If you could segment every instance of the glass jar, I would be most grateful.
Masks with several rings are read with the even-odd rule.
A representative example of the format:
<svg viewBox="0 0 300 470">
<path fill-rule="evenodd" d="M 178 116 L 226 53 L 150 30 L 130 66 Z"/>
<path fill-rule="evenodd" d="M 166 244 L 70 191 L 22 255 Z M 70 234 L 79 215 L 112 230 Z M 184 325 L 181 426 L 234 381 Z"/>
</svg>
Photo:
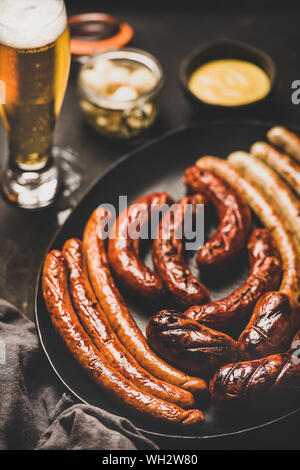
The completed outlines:
<svg viewBox="0 0 300 470">
<path fill-rule="evenodd" d="M 139 135 L 153 124 L 158 114 L 158 100 L 164 81 L 162 68 L 158 61 L 150 54 L 142 50 L 131 48 L 121 48 L 91 55 L 84 65 L 80 69 L 78 81 L 78 90 L 80 107 L 87 122 L 97 131 L 106 136 L 117 138 L 131 138 Z"/>
</svg>

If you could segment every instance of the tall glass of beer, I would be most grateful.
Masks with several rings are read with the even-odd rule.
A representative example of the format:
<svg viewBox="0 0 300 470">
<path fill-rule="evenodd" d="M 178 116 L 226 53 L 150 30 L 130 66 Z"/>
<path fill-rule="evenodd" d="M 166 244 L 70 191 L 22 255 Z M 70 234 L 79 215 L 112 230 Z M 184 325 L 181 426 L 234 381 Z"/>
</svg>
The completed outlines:
<svg viewBox="0 0 300 470">
<path fill-rule="evenodd" d="M 9 139 L 9 162 L 3 176 L 2 187 L 4 193 L 9 200 L 21 207 L 29 209 L 42 208 L 52 203 L 59 188 L 59 171 L 52 156 L 53 135 L 55 124 L 63 102 L 70 69 L 70 49 L 66 10 L 63 0 L 0 0 L 0 79 L 5 91 L 5 98 L 0 105 L 0 111 Z"/>
</svg>

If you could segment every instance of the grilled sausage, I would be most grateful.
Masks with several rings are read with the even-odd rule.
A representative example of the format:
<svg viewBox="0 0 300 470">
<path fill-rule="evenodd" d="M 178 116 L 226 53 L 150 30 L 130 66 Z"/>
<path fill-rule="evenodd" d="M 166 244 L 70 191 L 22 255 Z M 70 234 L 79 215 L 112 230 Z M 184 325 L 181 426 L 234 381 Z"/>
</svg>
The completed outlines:
<svg viewBox="0 0 300 470">
<path fill-rule="evenodd" d="M 264 142 L 257 142 L 251 146 L 251 153 L 255 156 L 261 159 L 275 170 L 291 187 L 300 197 L 300 165 L 287 155 L 281 152 L 280 152 L 270 145 Z"/>
<path fill-rule="evenodd" d="M 87 259 L 89 275 L 95 294 L 112 328 L 125 348 L 137 361 L 140 365 L 154 376 L 171 384 L 176 385 L 197 395 L 207 391 L 207 383 L 202 379 L 190 377 L 170 366 L 155 355 L 149 347 L 145 338 L 130 313 L 119 291 L 116 286 L 110 270 L 104 242 L 101 236 L 101 220 L 106 219 L 109 213 L 101 207 L 94 211 L 85 228 L 83 241 L 84 249 Z"/>
<path fill-rule="evenodd" d="M 292 337 L 300 327 L 299 303 L 300 287 L 300 265 L 299 246 L 297 240 L 282 216 L 277 212 L 272 201 L 259 189 L 240 175 L 229 163 L 214 157 L 206 157 L 198 160 L 197 165 L 208 168 L 230 183 L 241 195 L 252 208 L 261 221 L 271 232 L 279 250 L 282 259 L 284 275 L 280 286 L 280 290 L 265 294 L 256 306 L 250 321 L 251 328 L 244 331 L 240 343 L 241 353 L 245 359 L 265 357 L 285 350 Z"/>
<path fill-rule="evenodd" d="M 184 410 L 174 405 L 145 393 L 140 390 L 109 365 L 104 355 L 98 350 L 84 330 L 73 309 L 68 289 L 67 265 L 62 253 L 58 251 L 52 251 L 47 257 L 44 265 L 43 276 L 43 291 L 45 302 L 55 328 L 74 357 L 87 374 L 108 394 L 124 405 L 131 411 L 163 423 L 171 423 L 183 426 L 189 426 L 203 423 L 203 413 L 199 410 Z"/>
<path fill-rule="evenodd" d="M 112 228 L 108 251 L 109 261 L 114 273 L 120 282 L 135 293 L 144 300 L 159 301 L 162 295 L 163 285 L 158 275 L 143 263 L 139 255 L 139 238 L 133 238 L 131 232 L 135 227 L 139 226 L 141 232 L 145 224 L 149 224 L 149 219 L 154 220 L 154 212 L 160 210 L 162 206 L 167 207 L 174 202 L 168 194 L 164 193 L 155 193 L 144 196 L 128 207 L 124 212 L 120 214 Z"/>
<path fill-rule="evenodd" d="M 208 242 L 202 247 L 197 256 L 197 261 L 200 267 L 203 266 L 211 268 L 217 268 L 224 267 L 236 257 L 245 244 L 248 237 L 251 226 L 251 214 L 247 205 L 241 199 L 236 191 L 227 183 L 207 169 L 194 167 L 190 167 L 185 171 L 184 181 L 189 191 L 195 193 L 199 192 L 204 193 L 217 209 L 220 224 L 216 232 Z"/>
<path fill-rule="evenodd" d="M 196 217 L 197 213 L 197 206 L 205 203 L 206 201 L 204 197 L 199 194 L 192 196 L 183 198 L 180 202 L 170 207 L 170 211 L 166 213 L 161 222 L 159 228 L 157 235 L 153 243 L 152 253 L 153 261 L 156 271 L 162 280 L 166 289 L 176 301 L 180 305 L 187 306 L 204 303 L 210 300 L 209 294 L 207 290 L 191 272 L 184 259 L 183 235 L 183 231 L 187 230 L 186 223 L 192 224 L 192 220 L 187 221 L 187 205 L 189 205 L 189 218 Z"/>
<path fill-rule="evenodd" d="M 262 161 L 254 156 L 245 152 L 234 152 L 228 156 L 229 163 L 236 168 L 239 173 L 247 179 L 258 186 L 271 198 L 278 209 L 284 215 L 290 226 L 294 229 L 300 243 L 300 200 L 278 175 L 278 174 Z"/>
<path fill-rule="evenodd" d="M 216 374 L 210 384 L 210 392 L 213 404 L 217 406 L 229 405 L 238 402 L 240 403 L 252 401 L 256 403 L 260 402 L 261 397 L 267 398 L 271 392 L 273 398 L 276 393 L 288 392 L 290 397 L 292 392 L 299 394 L 300 386 L 300 366 L 293 361 L 291 354 L 285 353 L 273 355 L 265 358 L 233 364 L 229 364 L 221 368 Z"/>
<path fill-rule="evenodd" d="M 75 310 L 83 326 L 95 345 L 103 354 L 106 358 L 109 364 L 140 389 L 145 392 L 175 404 L 184 408 L 193 406 L 195 402 L 193 395 L 189 392 L 161 381 L 145 371 L 127 351 L 112 330 L 105 315 L 96 298 L 89 281 L 86 264 L 83 253 L 81 241 L 76 239 L 69 239 L 64 246 L 63 253 L 68 265 L 69 271 L 69 281 L 71 296 Z"/>
<path fill-rule="evenodd" d="M 184 317 L 184 315 L 174 311 L 169 311 L 165 310 L 160 312 L 152 317 L 149 321 L 146 328 L 146 333 L 149 345 L 163 358 L 183 370 L 189 373 L 201 376 L 212 376 L 216 370 L 225 364 L 237 360 L 238 355 L 236 342 L 228 336 L 222 333 L 213 330 L 201 325 L 194 321 Z"/>
<path fill-rule="evenodd" d="M 263 293 L 278 288 L 282 275 L 281 260 L 278 250 L 273 241 L 270 232 L 265 229 L 255 229 L 251 235 L 248 243 L 249 257 L 249 261 L 251 269 L 248 277 L 241 287 L 238 288 L 227 297 L 223 299 L 206 304 L 189 308 L 184 314 L 187 318 L 191 318 L 204 325 L 219 331 L 232 332 L 235 327 L 250 316 L 256 303 Z"/>
<path fill-rule="evenodd" d="M 210 384 L 210 392 L 213 403 L 217 406 L 224 406 L 239 403 L 244 403 L 253 402 L 257 405 L 262 399 L 269 399 L 270 393 L 274 396 L 285 393 L 290 399 L 293 395 L 298 396 L 300 388 L 300 364 L 299 355 L 295 356 L 292 347 L 289 352 L 274 355 L 264 358 L 251 361 L 225 365 L 217 372 Z M 296 339 L 300 339 L 300 331 L 291 344 L 295 344 Z M 299 342 L 297 347 L 299 348 Z"/>
<path fill-rule="evenodd" d="M 268 131 L 267 136 L 268 140 L 282 151 L 287 154 L 291 156 L 295 159 L 300 163 L 300 140 L 299 136 L 281 126 L 277 126 L 272 128 Z"/>
<path fill-rule="evenodd" d="M 246 153 L 239 152 L 235 152 L 228 157 L 229 163 L 247 180 L 259 187 L 269 198 L 275 209 L 286 218 L 287 223 L 291 230 L 295 230 L 297 248 L 300 256 L 300 203 L 298 199 L 274 171 L 265 164 L 255 157 Z M 281 295 L 270 293 L 269 297 L 266 295 L 257 305 L 254 313 L 246 329 L 245 329 L 238 342 L 241 353 L 244 358 L 251 358 L 253 345 L 259 336 L 261 326 L 263 326 L 265 332 L 271 325 L 268 318 L 271 313 L 273 322 L 277 316 L 277 328 L 273 332 L 273 342 L 276 343 L 276 334 L 281 337 L 280 324 L 281 322 L 285 323 L 291 311 L 291 303 L 289 298 L 283 292 Z"/>
</svg>

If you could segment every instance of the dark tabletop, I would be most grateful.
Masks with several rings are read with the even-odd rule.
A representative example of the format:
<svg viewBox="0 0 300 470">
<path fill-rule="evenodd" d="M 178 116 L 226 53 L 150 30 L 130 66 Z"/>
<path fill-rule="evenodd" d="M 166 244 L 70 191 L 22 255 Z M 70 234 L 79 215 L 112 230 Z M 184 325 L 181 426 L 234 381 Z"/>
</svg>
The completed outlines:
<svg viewBox="0 0 300 470">
<path fill-rule="evenodd" d="M 155 126 L 143 137 L 131 142 L 119 142 L 108 140 L 98 135 L 83 123 L 78 106 L 75 86 L 78 67 L 73 63 L 67 94 L 56 130 L 55 143 L 67 147 L 72 147 L 78 154 L 77 161 L 71 163 L 70 174 L 73 170 L 81 181 L 80 187 L 69 197 L 62 197 L 52 208 L 36 213 L 26 212 L 13 207 L 0 198 L 0 296 L 15 304 L 31 319 L 34 314 L 34 293 L 37 274 L 47 246 L 58 228 L 58 214 L 74 205 L 94 180 L 113 162 L 124 154 L 168 130 L 184 124 L 216 118 L 205 111 L 195 114 L 180 91 L 178 80 L 178 70 L 181 61 L 191 50 L 202 43 L 224 37 L 247 42 L 264 50 L 272 56 L 278 67 L 278 86 L 272 107 L 243 116 L 236 116 L 240 119 L 266 119 L 282 123 L 291 123 L 300 126 L 300 107 L 291 103 L 291 83 L 300 78 L 300 47 L 299 12 L 295 11 L 295 2 L 284 2 L 280 9 L 271 1 L 249 2 L 223 2 L 219 1 L 203 2 L 207 6 L 196 9 L 195 2 L 185 1 L 183 8 L 175 7 L 173 2 L 163 1 L 159 7 L 153 6 L 153 2 L 140 2 L 138 7 L 135 2 L 76 1 L 68 2 L 70 14 L 85 11 L 104 11 L 113 13 L 133 26 L 135 33 L 132 45 L 147 50 L 155 55 L 163 66 L 167 81 L 161 98 L 161 114 Z M 199 448 L 204 449 L 225 448 L 299 448 L 300 441 L 297 427 L 300 423 L 299 415 L 262 430 L 226 439 L 193 443 L 185 441 L 159 441 L 164 448 Z M 5 167 L 7 154 L 5 134 L 1 126 L 0 153 L 1 170 Z"/>
</svg>

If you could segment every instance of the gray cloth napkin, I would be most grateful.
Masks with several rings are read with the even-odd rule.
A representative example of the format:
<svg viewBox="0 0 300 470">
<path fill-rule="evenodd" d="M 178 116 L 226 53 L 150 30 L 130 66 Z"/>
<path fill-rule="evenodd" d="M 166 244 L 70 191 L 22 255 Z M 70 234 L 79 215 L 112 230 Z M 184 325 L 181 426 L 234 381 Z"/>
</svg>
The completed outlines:
<svg viewBox="0 0 300 470">
<path fill-rule="evenodd" d="M 78 450 L 82 449 L 99 450 L 116 450 L 157 449 L 156 445 L 142 435 L 128 420 L 95 407 L 76 402 L 74 398 L 66 393 L 64 388 L 50 367 L 39 344 L 34 323 L 25 318 L 11 305 L 0 299 L 0 450 L 20 449 L 57 450 Z"/>
</svg>

